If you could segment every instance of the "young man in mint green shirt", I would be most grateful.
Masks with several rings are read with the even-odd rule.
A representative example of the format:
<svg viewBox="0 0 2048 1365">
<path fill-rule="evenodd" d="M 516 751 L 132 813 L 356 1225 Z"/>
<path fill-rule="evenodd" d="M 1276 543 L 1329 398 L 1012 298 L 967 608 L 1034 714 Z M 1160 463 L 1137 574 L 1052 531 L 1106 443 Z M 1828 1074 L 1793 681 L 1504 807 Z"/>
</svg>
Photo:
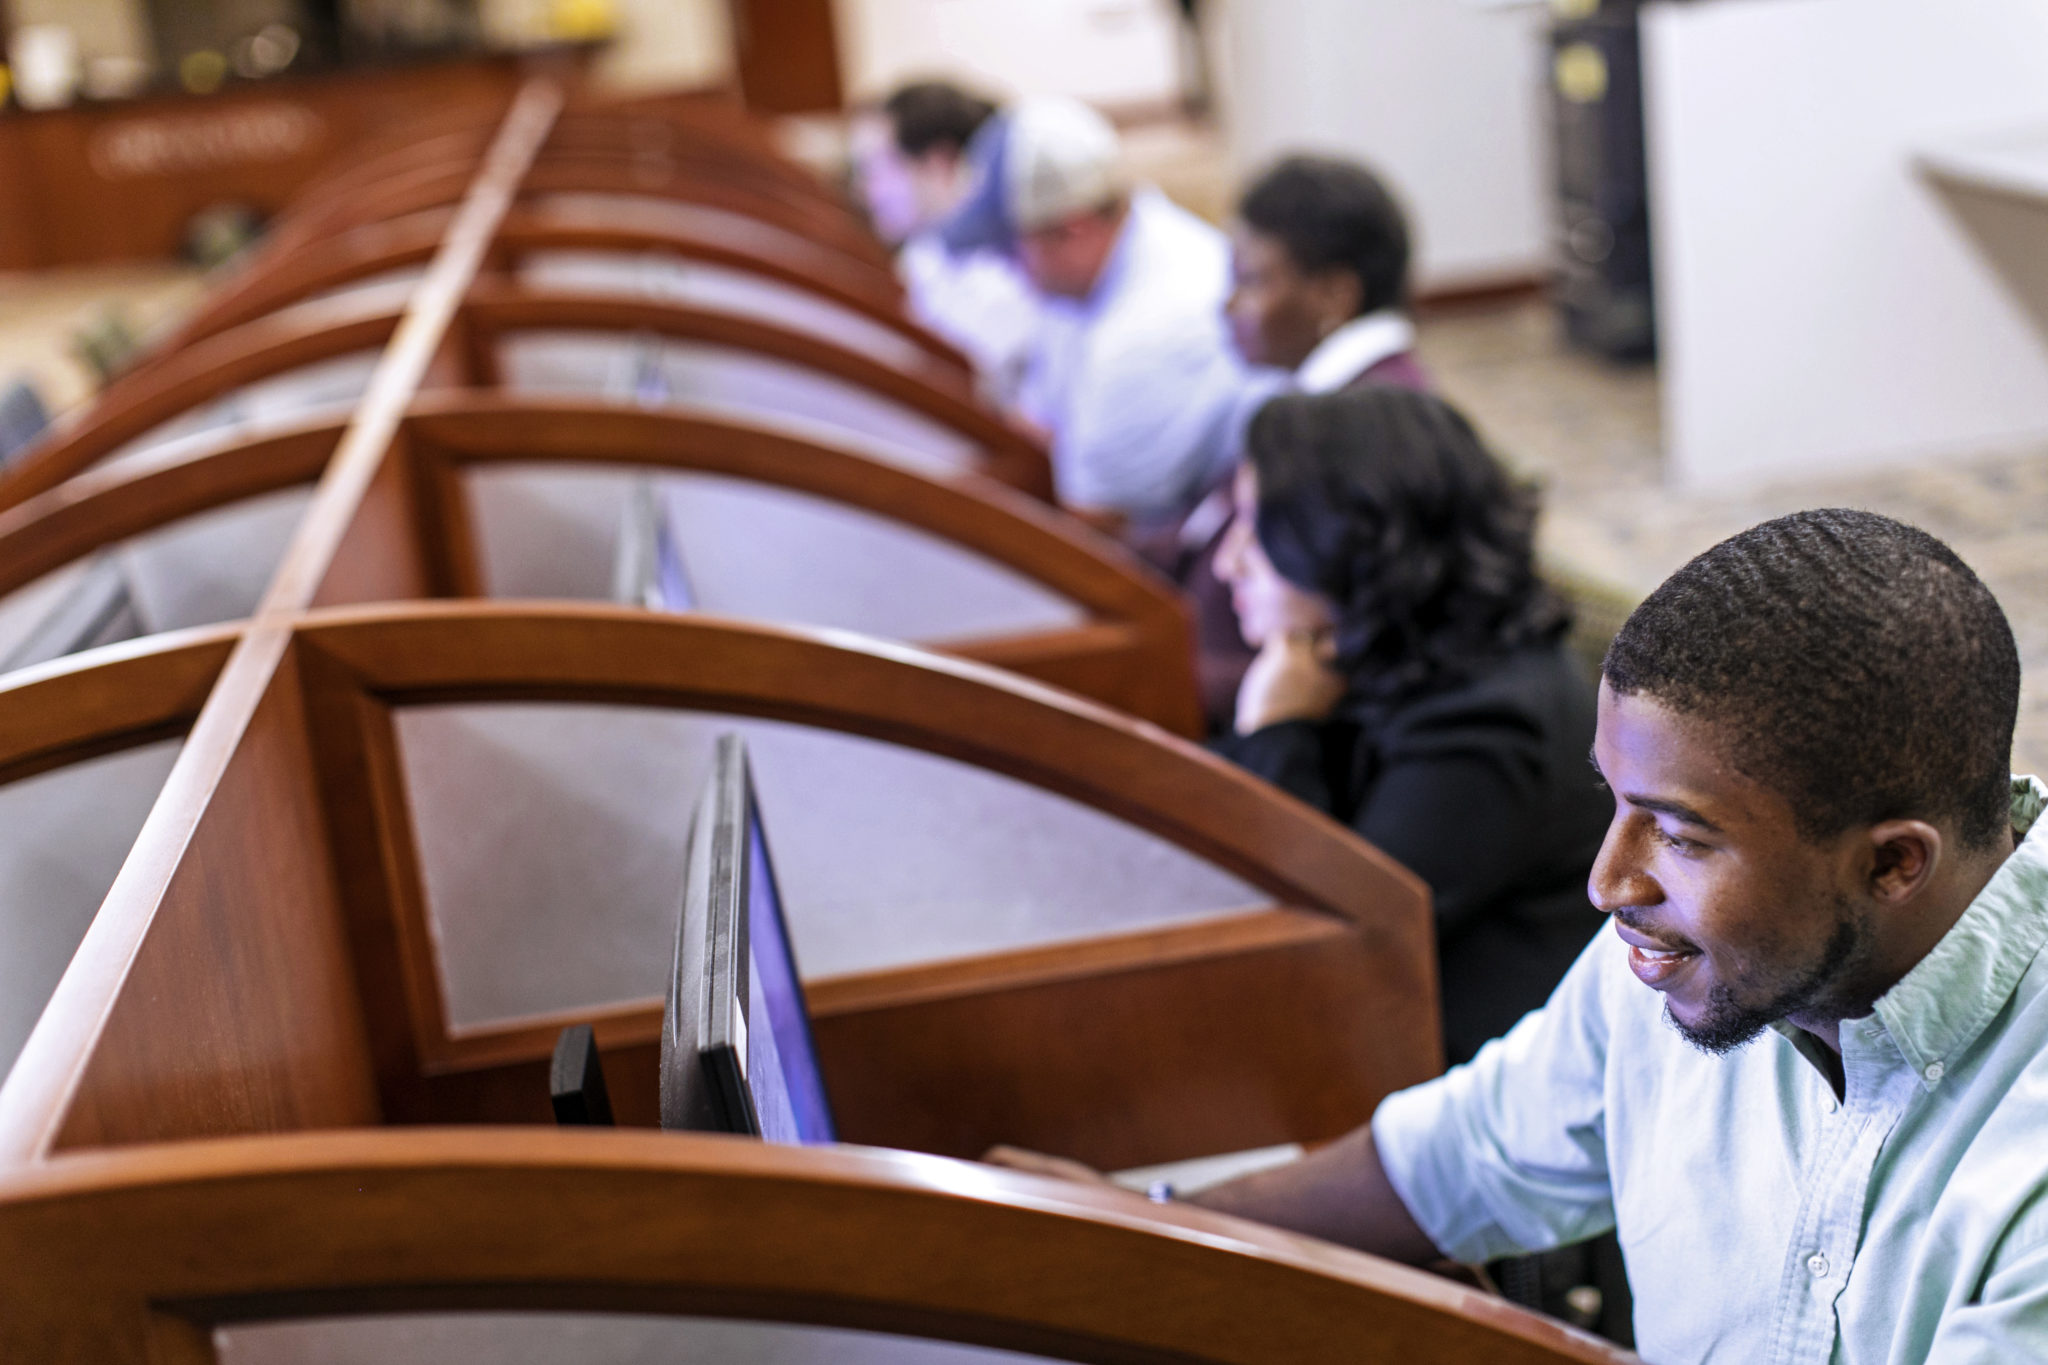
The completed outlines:
<svg viewBox="0 0 2048 1365">
<path fill-rule="evenodd" d="M 1488 1260 L 1618 1231 L 1634 1294 L 1637 1349 L 1663 1363 L 1985 1362 L 2048 1359 L 2048 821 L 2048 789 L 2007 772 L 2020 683 L 2017 653 L 2004 614 L 1976 576 L 1932 536 L 1872 514 L 1831 510 L 1780 518 L 1726 541 L 1683 567 L 1633 614 L 1606 656 L 1594 761 L 1614 794 L 1615 814 L 1588 890 L 1611 920 L 1546 1004 L 1465 1066 L 1385 1101 L 1369 1126 L 1289 1166 L 1212 1189 L 1196 1202 L 1405 1260 Z"/>
</svg>

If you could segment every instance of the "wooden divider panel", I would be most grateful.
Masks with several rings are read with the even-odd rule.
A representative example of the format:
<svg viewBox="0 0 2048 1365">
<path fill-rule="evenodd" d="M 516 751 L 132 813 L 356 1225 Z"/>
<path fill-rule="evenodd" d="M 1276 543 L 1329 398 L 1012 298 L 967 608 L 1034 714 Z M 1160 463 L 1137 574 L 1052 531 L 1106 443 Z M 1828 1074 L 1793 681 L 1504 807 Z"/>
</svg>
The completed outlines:
<svg viewBox="0 0 2048 1365">
<path fill-rule="evenodd" d="M 402 416 L 443 344 L 459 303 L 518 184 L 562 102 L 559 90 L 541 81 L 521 91 L 439 255 L 406 311 L 256 617 L 234 645 L 134 849 L 0 1093 L 0 1165 L 37 1159 L 58 1145 L 116 1143 L 196 1133 L 375 1121 L 377 1097 L 324 829 L 317 807 L 290 624 L 314 599 L 370 492 Z"/>
<path fill-rule="evenodd" d="M 1408 1365 L 1620 1365 L 1634 1357 L 1554 1322 L 1438 1278 L 1195 1208 L 1150 1205 L 1139 1196 L 903 1153 L 789 1148 L 728 1138 L 565 1131 L 492 1132 L 427 1130 L 209 1142 L 78 1158 L 0 1176 L 0 1353 L 26 1360 L 129 1363 L 210 1359 L 203 1329 L 216 1323 L 347 1314 L 462 1310 L 699 1313 L 866 1328 L 1098 1362 L 1239 1365 L 1395 1361 Z M 194 1355 L 150 1355 L 175 1343 Z"/>
</svg>

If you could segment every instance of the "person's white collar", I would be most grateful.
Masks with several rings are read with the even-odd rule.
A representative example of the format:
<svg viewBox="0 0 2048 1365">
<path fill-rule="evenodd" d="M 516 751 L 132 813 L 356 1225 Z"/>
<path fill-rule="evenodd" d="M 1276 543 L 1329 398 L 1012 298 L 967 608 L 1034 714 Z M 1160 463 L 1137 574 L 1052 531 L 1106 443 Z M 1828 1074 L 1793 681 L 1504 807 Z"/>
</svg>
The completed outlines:
<svg viewBox="0 0 2048 1365">
<path fill-rule="evenodd" d="M 1328 334 L 1299 366 L 1294 377 L 1298 388 L 1306 393 L 1325 393 L 1340 389 L 1380 362 L 1414 347 L 1415 328 L 1407 316 L 1392 309 L 1381 309 L 1354 319 Z"/>
</svg>

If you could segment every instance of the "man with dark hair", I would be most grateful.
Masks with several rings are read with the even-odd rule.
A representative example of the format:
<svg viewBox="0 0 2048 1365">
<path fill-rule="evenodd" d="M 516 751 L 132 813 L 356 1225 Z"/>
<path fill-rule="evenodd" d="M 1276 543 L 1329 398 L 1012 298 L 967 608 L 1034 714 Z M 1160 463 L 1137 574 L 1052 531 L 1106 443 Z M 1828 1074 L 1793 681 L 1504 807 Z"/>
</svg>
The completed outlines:
<svg viewBox="0 0 2048 1365">
<path fill-rule="evenodd" d="M 921 81 L 902 86 L 878 104 L 856 114 L 850 132 L 855 181 L 877 235 L 899 249 L 898 267 L 913 314 L 968 355 L 992 396 L 1007 401 L 1020 381 L 1025 355 L 1037 325 L 1038 309 L 1029 286 L 1013 261 L 997 251 L 949 251 L 936 232 L 970 190 L 975 176 L 966 156 L 967 145 L 996 112 L 993 103 L 957 86 L 943 81 Z"/>
<path fill-rule="evenodd" d="M 1998 1361 L 2048 1358 L 2048 828 L 2048 787 L 2007 773 L 2019 688 L 2018 651 L 2000 606 L 1971 570 L 1933 536 L 1873 514 L 1828 509 L 1785 517 L 1733 537 L 1688 563 L 1636 610 L 1607 655 L 1593 755 L 1616 806 L 1588 891 L 1617 932 L 1598 936 L 1548 1002 L 1462 1068 L 1385 1100 L 1368 1126 L 1290 1166 L 1208 1190 L 1198 1202 L 1414 1262 L 1446 1255 L 1473 1262 L 1618 1232 L 1635 1294 L 1637 1347 L 1655 1362 Z"/>
<path fill-rule="evenodd" d="M 916 162 L 938 154 L 957 162 L 976 131 L 995 111 L 994 103 L 950 83 L 941 81 L 918 81 L 899 88 L 883 101 L 882 108 L 893 126 L 896 144 L 903 155 Z"/>
<path fill-rule="evenodd" d="M 1363 165 L 1327 157 L 1295 156 L 1280 161 L 1257 178 L 1242 196 L 1232 234 L 1234 287 L 1227 307 L 1236 345 L 1249 363 L 1294 370 L 1298 386 L 1309 392 L 1324 392 L 1361 382 L 1388 382 L 1414 388 L 1429 387 L 1411 354 L 1415 331 L 1406 316 L 1410 244 L 1405 216 L 1389 190 Z"/>
</svg>

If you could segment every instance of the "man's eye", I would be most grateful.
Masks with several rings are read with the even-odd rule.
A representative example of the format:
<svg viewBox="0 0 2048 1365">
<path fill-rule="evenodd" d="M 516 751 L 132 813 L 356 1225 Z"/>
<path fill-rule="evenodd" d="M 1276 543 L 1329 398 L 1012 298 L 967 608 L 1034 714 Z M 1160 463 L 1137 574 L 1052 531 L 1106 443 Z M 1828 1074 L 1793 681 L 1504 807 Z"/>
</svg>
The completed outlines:
<svg viewBox="0 0 2048 1365">
<path fill-rule="evenodd" d="M 1705 846 L 1697 841 L 1659 828 L 1657 832 L 1660 841 L 1675 851 L 1687 854 L 1702 852 Z"/>
</svg>

